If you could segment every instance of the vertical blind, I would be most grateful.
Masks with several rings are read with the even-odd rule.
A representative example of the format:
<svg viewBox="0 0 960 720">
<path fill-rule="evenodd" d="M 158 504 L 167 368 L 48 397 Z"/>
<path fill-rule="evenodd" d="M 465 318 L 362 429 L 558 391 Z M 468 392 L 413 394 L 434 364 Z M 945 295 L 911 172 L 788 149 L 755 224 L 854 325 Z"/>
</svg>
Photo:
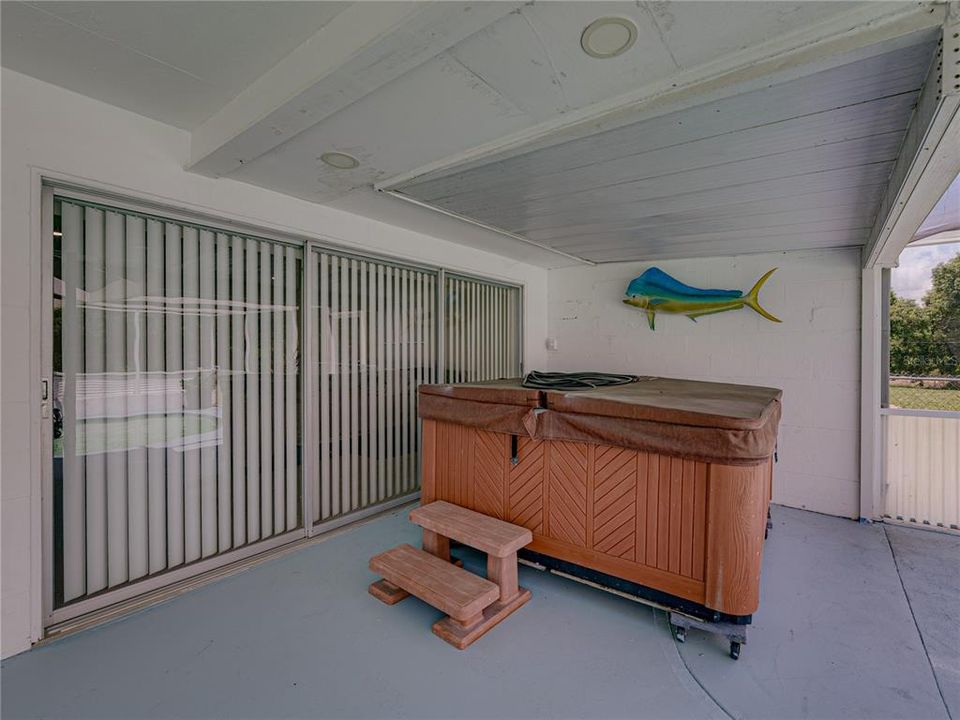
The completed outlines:
<svg viewBox="0 0 960 720">
<path fill-rule="evenodd" d="M 282 244 L 64 199 L 59 201 L 61 234 L 54 247 L 54 414 L 61 418 L 54 432 L 55 606 L 289 531 L 299 526 L 299 291 L 302 250 Z"/>
<path fill-rule="evenodd" d="M 418 486 L 420 431 L 416 416 L 416 389 L 419 384 L 437 382 L 437 273 L 326 252 L 315 252 L 310 307 L 313 314 L 312 359 L 312 424 L 319 436 L 313 451 L 313 516 L 318 523 L 414 491 Z"/>
<path fill-rule="evenodd" d="M 304 528 L 305 509 L 316 524 L 410 494 L 419 488 L 420 425 L 416 417 L 417 385 L 441 381 L 439 367 L 446 366 L 445 381 L 460 382 L 516 375 L 520 369 L 520 289 L 494 283 L 318 249 L 304 250 L 283 243 L 59 196 L 55 204 L 53 308 L 53 609 L 70 615 L 69 604 L 213 557 L 228 563 L 239 549 Z M 310 397 L 304 397 L 300 380 L 301 290 L 307 299 Z M 301 447 L 309 453 L 311 508 L 302 506 Z M 300 420 L 306 410 L 311 435 L 303 439 Z"/>
<path fill-rule="evenodd" d="M 518 376 L 521 369 L 520 340 L 520 289 L 474 279 L 448 275 L 445 279 L 445 381 L 453 383 L 478 381 Z"/>
</svg>

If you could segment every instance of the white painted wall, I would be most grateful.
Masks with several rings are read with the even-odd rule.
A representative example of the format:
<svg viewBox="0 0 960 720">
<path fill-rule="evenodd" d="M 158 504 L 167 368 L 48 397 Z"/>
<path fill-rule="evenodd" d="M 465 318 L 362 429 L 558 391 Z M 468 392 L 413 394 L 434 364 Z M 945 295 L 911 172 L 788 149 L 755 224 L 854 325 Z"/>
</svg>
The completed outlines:
<svg viewBox="0 0 960 720">
<path fill-rule="evenodd" d="M 855 519 L 859 514 L 859 446 L 860 268 L 857 250 L 826 250 L 659 262 L 655 265 L 692 286 L 748 290 L 766 269 L 780 267 L 761 292 L 761 304 L 784 322 L 775 325 L 748 309 L 700 318 L 695 324 L 684 316 L 658 315 L 656 332 L 650 332 L 644 313 L 620 303 L 628 282 L 653 263 L 629 263 L 550 271 L 548 335 L 557 339 L 558 351 L 549 353 L 549 369 L 567 371 L 587 369 L 617 371 L 779 387 L 784 391 L 778 462 L 775 472 L 774 502 Z"/>
<path fill-rule="evenodd" d="M 317 237 L 355 248 L 525 284 L 526 364 L 531 367 L 544 365 L 543 338 L 546 334 L 546 270 L 489 253 L 233 181 L 213 180 L 183 171 L 190 152 L 188 133 L 5 69 L 2 73 L 2 241 L 0 245 L 0 404 L 0 485 L 2 489 L 0 600 L 2 607 L 2 657 L 27 649 L 40 629 L 39 388 L 39 319 L 40 297 L 36 220 L 39 195 L 33 181 L 35 168 L 84 183 L 279 230 Z"/>
</svg>

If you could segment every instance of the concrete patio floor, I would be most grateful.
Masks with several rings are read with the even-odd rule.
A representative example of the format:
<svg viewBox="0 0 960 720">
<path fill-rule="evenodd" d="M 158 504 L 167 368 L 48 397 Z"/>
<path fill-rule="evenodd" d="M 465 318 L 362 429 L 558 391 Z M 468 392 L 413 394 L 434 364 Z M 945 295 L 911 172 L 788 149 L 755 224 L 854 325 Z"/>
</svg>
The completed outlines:
<svg viewBox="0 0 960 720">
<path fill-rule="evenodd" d="M 675 644 L 662 612 L 536 570 L 521 568 L 521 583 L 534 593 L 529 604 L 465 652 L 456 651 L 431 634 L 430 626 L 440 613 L 413 598 L 391 608 L 367 595 L 369 556 L 402 541 L 416 543 L 419 535 L 401 510 L 134 615 L 21 654 L 2 663 L 2 714 L 4 718 L 406 718 L 947 718 L 960 712 L 960 538 L 910 529 L 855 522 L 777 507 L 764 560 L 762 602 L 739 662 L 728 659 L 724 641 L 691 630 L 684 645 Z M 479 570 L 483 557 L 460 550 L 469 568 Z"/>
</svg>

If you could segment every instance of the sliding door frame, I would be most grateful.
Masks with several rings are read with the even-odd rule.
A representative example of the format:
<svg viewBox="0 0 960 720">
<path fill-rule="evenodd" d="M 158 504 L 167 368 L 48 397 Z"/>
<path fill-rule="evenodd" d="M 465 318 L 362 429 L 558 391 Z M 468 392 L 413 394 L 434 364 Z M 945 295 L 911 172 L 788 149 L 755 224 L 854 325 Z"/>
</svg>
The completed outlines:
<svg viewBox="0 0 960 720">
<path fill-rule="evenodd" d="M 44 186 L 41 191 L 41 237 L 40 241 L 41 259 L 41 302 L 40 365 L 41 387 L 40 457 L 41 477 L 42 535 L 41 545 L 42 569 L 42 620 L 45 627 L 56 621 L 54 617 L 54 572 L 55 550 L 54 544 L 53 449 L 53 433 L 52 420 L 53 398 L 53 240 L 54 194 L 52 188 Z"/>
<path fill-rule="evenodd" d="M 41 352 L 41 383 L 46 385 L 46 400 L 41 400 L 41 517 L 42 599 L 41 620 L 45 630 L 131 599 L 158 591 L 174 584 L 308 537 L 305 510 L 302 500 L 305 489 L 301 467 L 297 481 L 300 486 L 301 522 L 299 527 L 242 546 L 193 561 L 110 588 L 99 591 L 55 609 L 54 522 L 52 407 L 53 380 L 52 365 L 53 346 L 53 220 L 55 199 L 74 200 L 87 204 L 184 223 L 219 232 L 225 231 L 256 240 L 264 240 L 303 251 L 304 244 L 270 236 L 262 232 L 252 233 L 250 228 L 204 219 L 200 222 L 189 214 L 179 213 L 73 189 L 61 189 L 56 183 L 44 183 L 41 190 Z M 301 310 L 298 331 L 302 348 L 305 314 Z M 301 426 L 301 442 L 307 442 Z M 301 402 L 301 415 L 305 413 L 305 404 Z"/>
<path fill-rule="evenodd" d="M 34 232 L 40 236 L 35 248 L 39 271 L 39 311 L 36 326 L 39 357 L 38 377 L 47 387 L 39 409 L 31 408 L 39 422 L 40 472 L 31 532 L 33 553 L 32 566 L 37 570 L 32 587 L 38 598 L 31 623 L 33 639 L 38 641 L 52 629 L 132 599 L 159 593 L 169 586 L 292 543 L 308 539 L 416 499 L 420 489 L 316 524 L 313 515 L 312 483 L 308 481 L 314 469 L 309 444 L 319 442 L 319 428 L 313 426 L 309 401 L 314 388 L 309 368 L 314 361 L 311 334 L 316 332 L 309 307 L 311 283 L 316 282 L 316 269 L 309 260 L 317 252 L 331 252 L 343 257 L 436 273 L 435 343 L 437 376 L 442 383 L 445 371 L 446 278 L 451 276 L 518 289 L 517 342 L 522 371 L 525 285 L 372 251 L 366 252 L 321 238 L 299 234 L 261 224 L 238 222 L 216 213 L 190 209 L 124 191 L 118 192 L 95 182 L 33 168 L 32 173 Z M 55 198 L 74 200 L 116 210 L 146 215 L 298 248 L 302 252 L 299 331 L 300 335 L 299 389 L 301 438 L 300 487 L 300 527 L 234 550 L 230 550 L 103 591 L 54 610 L 54 527 L 52 410 L 53 406 L 53 219 Z"/>
</svg>

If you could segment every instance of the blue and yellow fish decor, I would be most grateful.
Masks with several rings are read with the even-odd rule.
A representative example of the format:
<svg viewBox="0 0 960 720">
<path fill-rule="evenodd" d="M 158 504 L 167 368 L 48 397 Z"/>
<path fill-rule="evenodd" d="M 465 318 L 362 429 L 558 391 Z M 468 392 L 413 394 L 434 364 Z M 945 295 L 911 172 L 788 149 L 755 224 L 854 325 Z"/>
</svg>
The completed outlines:
<svg viewBox="0 0 960 720">
<path fill-rule="evenodd" d="M 758 292 L 777 268 L 771 269 L 761 277 L 746 295 L 738 290 L 704 289 L 689 286 L 677 280 L 657 267 L 651 267 L 638 277 L 631 281 L 627 289 L 623 303 L 645 310 L 651 331 L 655 329 L 655 315 L 659 312 L 685 315 L 695 322 L 698 317 L 749 307 L 770 321 L 782 322 L 759 305 Z"/>
</svg>

